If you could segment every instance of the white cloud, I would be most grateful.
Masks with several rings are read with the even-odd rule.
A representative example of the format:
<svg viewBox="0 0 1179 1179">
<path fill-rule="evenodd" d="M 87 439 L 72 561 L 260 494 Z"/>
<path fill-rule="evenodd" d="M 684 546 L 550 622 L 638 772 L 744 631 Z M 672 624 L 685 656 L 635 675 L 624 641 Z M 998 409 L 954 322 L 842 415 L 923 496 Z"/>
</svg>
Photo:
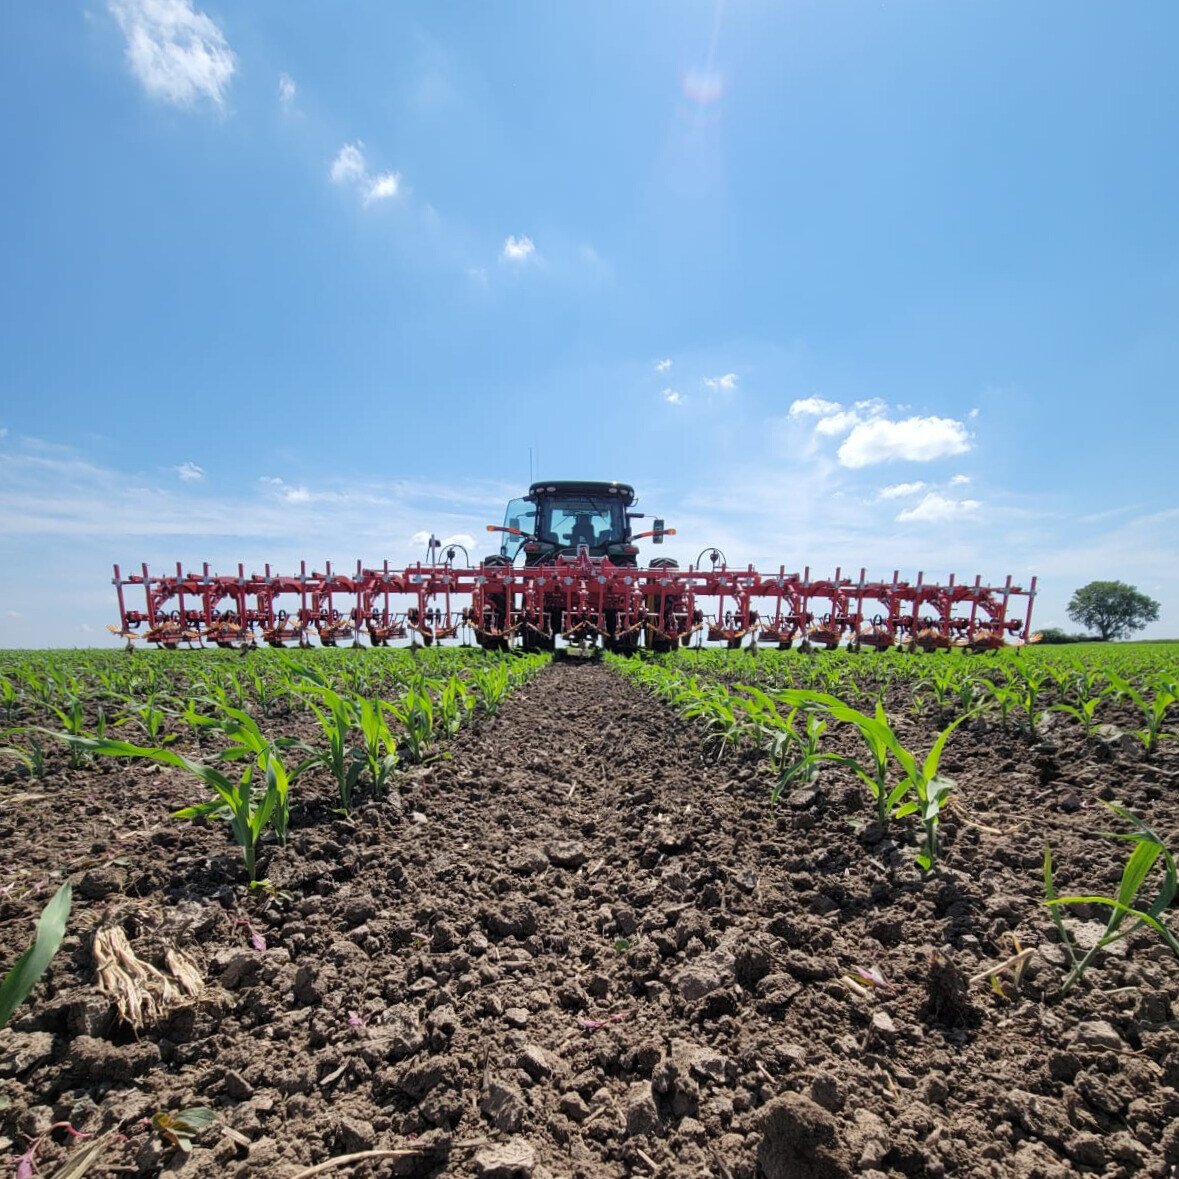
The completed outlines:
<svg viewBox="0 0 1179 1179">
<path fill-rule="evenodd" d="M 109 0 L 109 8 L 126 40 L 126 55 L 132 72 L 150 95 L 179 106 L 190 106 L 204 98 L 222 108 L 236 66 L 236 58 L 219 26 L 207 15 L 194 9 L 190 0 Z"/>
<path fill-rule="evenodd" d="M 662 395 L 665 401 L 672 405 L 680 405 L 684 403 L 684 399 L 682 395 L 679 391 L 669 387 L 664 389 Z"/>
<path fill-rule="evenodd" d="M 970 450 L 969 438 L 964 424 L 952 419 L 931 416 L 906 418 L 900 421 L 878 418 L 857 424 L 839 448 L 837 457 L 843 466 L 854 469 L 892 460 L 925 461 L 964 453 Z"/>
<path fill-rule="evenodd" d="M 790 417 L 807 416 L 823 416 L 834 415 L 843 409 L 839 403 L 816 397 L 809 397 L 804 399 L 795 400 L 791 405 L 788 412 Z"/>
<path fill-rule="evenodd" d="M 373 175 L 369 171 L 362 140 L 357 140 L 343 146 L 334 158 L 330 170 L 330 177 L 333 183 L 356 188 L 363 194 L 364 205 L 398 196 L 402 190 L 401 176 L 393 170 Z"/>
<path fill-rule="evenodd" d="M 518 237 L 509 235 L 505 240 L 500 256 L 502 260 L 514 263 L 522 263 L 535 253 L 535 246 L 531 238 L 525 235 Z"/>
<path fill-rule="evenodd" d="M 977 408 L 973 408 L 969 411 L 967 416 L 969 420 L 974 420 L 978 418 L 980 414 L 980 410 Z"/>
<path fill-rule="evenodd" d="M 730 372 L 718 377 L 708 378 L 704 378 L 704 382 L 705 386 L 714 391 L 733 391 L 737 386 L 738 378 L 735 373 Z"/>
<path fill-rule="evenodd" d="M 279 75 L 278 86 L 278 95 L 280 103 L 285 109 L 290 109 L 294 104 L 297 94 L 297 88 L 293 79 L 286 72 Z"/>
<path fill-rule="evenodd" d="M 366 166 L 362 140 L 344 145 L 335 158 L 330 168 L 330 177 L 333 183 L 341 184 L 362 182 L 366 176 Z"/>
<path fill-rule="evenodd" d="M 950 479 L 950 486 L 957 486 L 966 485 L 971 483 L 971 477 L 964 474 L 957 474 Z"/>
<path fill-rule="evenodd" d="M 410 543 L 415 546 L 426 545 L 432 538 L 432 534 L 427 531 L 417 531 L 410 537 Z"/>
<path fill-rule="evenodd" d="M 669 371 L 672 366 L 672 360 L 668 357 L 657 362 L 654 367 L 656 372 L 661 374 Z"/>
<path fill-rule="evenodd" d="M 395 172 L 390 171 L 373 178 L 368 185 L 365 197 L 365 203 L 392 198 L 398 194 L 400 185 L 400 176 Z"/>
<path fill-rule="evenodd" d="M 877 494 L 877 498 L 883 500 L 902 498 L 915 494 L 925 488 L 926 484 L 920 481 L 892 485 L 882 488 Z"/>
<path fill-rule="evenodd" d="M 174 468 L 177 474 L 182 481 L 190 482 L 203 480 L 205 476 L 205 470 L 194 462 L 187 461 Z"/>
<path fill-rule="evenodd" d="M 900 523 L 921 522 L 942 522 L 974 514 L 982 504 L 978 500 L 956 500 L 945 497 L 935 492 L 930 492 L 915 507 L 900 512 L 895 519 Z"/>
<path fill-rule="evenodd" d="M 851 411 L 842 411 L 819 419 L 816 423 L 814 428 L 816 434 L 824 436 L 836 436 L 846 433 L 861 421 L 860 415 L 853 410 Z"/>
</svg>

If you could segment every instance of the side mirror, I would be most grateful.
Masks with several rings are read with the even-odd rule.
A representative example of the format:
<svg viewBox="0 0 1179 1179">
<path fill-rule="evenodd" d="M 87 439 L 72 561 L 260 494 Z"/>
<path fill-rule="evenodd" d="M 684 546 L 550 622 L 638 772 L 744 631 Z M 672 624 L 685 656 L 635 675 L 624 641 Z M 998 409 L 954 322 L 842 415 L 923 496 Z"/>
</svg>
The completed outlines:
<svg viewBox="0 0 1179 1179">
<path fill-rule="evenodd" d="M 662 544 L 664 540 L 664 533 L 665 521 L 660 518 L 654 518 L 653 523 L 654 532 L 652 539 L 652 544 Z"/>
<path fill-rule="evenodd" d="M 519 530 L 520 526 L 520 518 L 515 517 L 509 519 L 508 523 L 510 528 L 514 529 Z"/>
</svg>

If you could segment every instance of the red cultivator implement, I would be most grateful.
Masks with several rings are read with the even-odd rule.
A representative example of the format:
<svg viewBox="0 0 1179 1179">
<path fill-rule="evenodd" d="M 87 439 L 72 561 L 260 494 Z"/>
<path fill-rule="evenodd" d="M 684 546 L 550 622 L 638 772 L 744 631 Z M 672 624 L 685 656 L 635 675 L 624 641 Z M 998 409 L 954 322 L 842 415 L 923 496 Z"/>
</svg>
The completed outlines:
<svg viewBox="0 0 1179 1179">
<path fill-rule="evenodd" d="M 406 639 L 427 644 L 455 638 L 491 649 L 576 650 L 667 650 L 705 640 L 735 648 L 746 644 L 883 650 L 892 646 L 929 651 L 956 647 L 976 652 L 1036 640 L 1029 632 L 1036 580 L 1024 591 L 1008 577 L 1000 587 L 973 583 L 909 581 L 868 581 L 866 576 L 812 580 L 809 572 L 730 570 L 721 551 L 707 548 L 687 570 L 663 557 L 640 569 L 635 540 L 675 534 L 658 519 L 648 532 L 632 532 L 634 489 L 620 483 L 556 482 L 533 484 L 528 496 L 510 503 L 504 526 L 488 526 L 505 537 L 500 553 L 470 567 L 454 564 L 459 548 L 430 543 L 431 562 L 398 569 L 356 567 L 354 573 L 308 572 L 304 563 L 296 576 L 261 573 L 218 575 L 208 571 L 153 575 L 147 568 L 125 577 L 114 567 L 121 623 L 112 633 L 170 648 L 210 643 L 221 647 L 360 644 L 362 634 L 375 647 Z M 127 588 L 143 591 L 144 609 L 128 608 Z"/>
</svg>

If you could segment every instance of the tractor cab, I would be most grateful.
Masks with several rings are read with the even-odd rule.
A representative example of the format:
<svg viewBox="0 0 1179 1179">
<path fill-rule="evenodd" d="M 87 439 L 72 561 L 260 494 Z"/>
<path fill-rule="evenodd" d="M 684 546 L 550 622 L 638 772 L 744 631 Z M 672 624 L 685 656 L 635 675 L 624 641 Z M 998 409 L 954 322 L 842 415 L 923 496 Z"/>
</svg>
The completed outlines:
<svg viewBox="0 0 1179 1179">
<path fill-rule="evenodd" d="M 490 530 L 503 532 L 504 537 L 500 552 L 501 559 L 514 560 L 522 552 L 526 566 L 540 565 L 564 557 L 576 557 L 581 545 L 585 546 L 591 559 L 607 557 L 615 565 L 636 565 L 638 549 L 632 542 L 631 520 L 641 515 L 628 510 L 635 501 L 634 489 L 628 485 L 614 482 L 554 481 L 533 483 L 527 496 L 509 502 L 503 528 L 491 526 Z M 662 531 L 653 537 L 656 544 L 662 542 Z"/>
</svg>

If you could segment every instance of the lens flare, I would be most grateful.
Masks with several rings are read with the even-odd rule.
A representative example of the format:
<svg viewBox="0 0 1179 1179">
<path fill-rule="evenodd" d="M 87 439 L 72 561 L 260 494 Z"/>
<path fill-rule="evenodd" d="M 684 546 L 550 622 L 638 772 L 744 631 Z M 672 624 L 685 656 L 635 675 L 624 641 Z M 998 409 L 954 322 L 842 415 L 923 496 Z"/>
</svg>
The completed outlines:
<svg viewBox="0 0 1179 1179">
<path fill-rule="evenodd" d="M 682 86 L 684 95 L 693 102 L 701 106 L 713 105 L 724 95 L 724 77 L 715 71 L 705 71 L 689 71 L 684 75 Z"/>
</svg>

